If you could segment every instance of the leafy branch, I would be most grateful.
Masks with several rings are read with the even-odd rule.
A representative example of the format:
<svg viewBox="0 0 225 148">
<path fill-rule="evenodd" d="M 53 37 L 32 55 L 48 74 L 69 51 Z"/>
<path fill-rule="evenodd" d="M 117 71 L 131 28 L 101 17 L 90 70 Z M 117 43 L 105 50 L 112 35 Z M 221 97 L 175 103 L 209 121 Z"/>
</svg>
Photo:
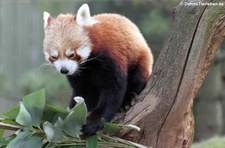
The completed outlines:
<svg viewBox="0 0 225 148">
<path fill-rule="evenodd" d="M 108 136 L 125 128 L 140 130 L 139 128 L 133 125 L 123 125 L 105 122 L 105 126 L 103 130 L 98 132 L 97 134 L 83 139 L 80 136 L 81 132 L 80 131 L 82 127 L 86 122 L 87 110 L 86 105 L 82 97 L 75 97 L 75 101 L 77 102 L 76 106 L 71 110 L 62 108 L 57 106 L 52 106 L 45 103 L 45 93 L 44 89 L 42 89 L 24 97 L 23 96 L 23 101 L 6 113 L 0 114 L 4 118 L 0 118 L 0 147 L 13 148 L 31 148 L 38 148 L 45 147 L 43 148 L 62 147 L 73 147 L 75 146 L 91 148 L 105 147 L 114 148 L 112 147 L 122 148 L 126 147 L 135 148 L 145 148 L 145 146 L 115 137 Z M 15 134 L 8 137 L 3 137 L 3 129 L 9 130 L 16 131 Z"/>
</svg>

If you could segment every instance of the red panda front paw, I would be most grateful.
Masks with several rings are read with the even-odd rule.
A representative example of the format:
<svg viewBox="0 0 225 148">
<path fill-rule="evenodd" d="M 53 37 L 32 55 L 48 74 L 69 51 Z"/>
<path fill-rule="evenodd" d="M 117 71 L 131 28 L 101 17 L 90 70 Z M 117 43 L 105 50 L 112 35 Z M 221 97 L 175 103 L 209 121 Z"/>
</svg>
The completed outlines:
<svg viewBox="0 0 225 148">
<path fill-rule="evenodd" d="M 82 132 L 82 136 L 86 137 L 96 134 L 96 132 L 103 129 L 104 128 L 104 124 L 101 120 L 100 118 L 94 119 L 88 119 L 88 117 L 85 125 L 84 125 L 81 131 Z"/>
</svg>

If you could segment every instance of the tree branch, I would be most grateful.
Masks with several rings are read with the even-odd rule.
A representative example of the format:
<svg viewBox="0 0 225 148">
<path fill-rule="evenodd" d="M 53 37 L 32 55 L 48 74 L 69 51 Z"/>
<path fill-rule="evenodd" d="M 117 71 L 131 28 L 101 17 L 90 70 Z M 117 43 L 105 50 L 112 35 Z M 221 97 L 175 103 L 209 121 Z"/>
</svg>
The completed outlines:
<svg viewBox="0 0 225 148">
<path fill-rule="evenodd" d="M 146 88 L 138 98 L 140 101 L 120 118 L 120 122 L 138 125 L 143 131 L 139 133 L 132 131 L 125 131 L 119 136 L 135 141 L 140 140 L 140 143 L 150 146 L 162 148 L 167 147 L 190 147 L 194 133 L 194 122 L 192 110 L 193 99 L 197 92 L 207 72 L 209 64 L 211 63 L 217 49 L 222 41 L 225 34 L 225 9 L 221 6 L 186 6 L 179 4 L 175 10 L 175 15 L 173 24 L 159 57 L 150 80 Z M 219 0 L 204 0 L 201 2 L 219 2 Z M 195 2 L 195 0 L 190 0 L 187 2 Z"/>
<path fill-rule="evenodd" d="M 0 129 L 4 129 L 8 130 L 17 131 L 17 130 L 23 128 L 21 126 L 13 125 L 0 122 Z"/>
</svg>

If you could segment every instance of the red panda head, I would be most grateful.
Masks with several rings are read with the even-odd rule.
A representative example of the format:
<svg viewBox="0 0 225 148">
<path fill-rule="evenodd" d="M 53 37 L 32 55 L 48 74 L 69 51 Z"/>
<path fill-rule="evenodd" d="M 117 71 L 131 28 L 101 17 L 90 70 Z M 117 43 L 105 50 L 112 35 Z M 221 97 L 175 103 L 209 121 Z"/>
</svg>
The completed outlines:
<svg viewBox="0 0 225 148">
<path fill-rule="evenodd" d="M 92 46 L 90 40 L 88 36 L 88 32 L 85 31 L 83 27 L 86 26 L 90 26 L 98 22 L 92 18 L 91 19 L 89 8 L 87 4 L 83 4 L 78 10 L 77 15 L 75 16 L 71 14 L 65 14 L 67 15 L 62 14 L 55 18 L 51 17 L 47 11 L 43 13 L 44 24 L 44 28 L 45 36 L 43 44 L 44 52 L 46 60 L 49 61 L 60 73 L 71 75 L 75 73 L 79 67 L 79 64 L 84 62 L 89 56 L 92 50 Z"/>
</svg>

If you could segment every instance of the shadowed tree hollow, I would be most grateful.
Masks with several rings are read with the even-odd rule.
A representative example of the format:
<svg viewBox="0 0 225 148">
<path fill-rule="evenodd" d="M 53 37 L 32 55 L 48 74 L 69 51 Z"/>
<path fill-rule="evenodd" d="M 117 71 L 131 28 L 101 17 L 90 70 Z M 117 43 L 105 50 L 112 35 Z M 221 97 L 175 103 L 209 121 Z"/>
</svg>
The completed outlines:
<svg viewBox="0 0 225 148">
<path fill-rule="evenodd" d="M 138 142 L 151 147 L 163 148 L 188 147 L 192 144 L 194 133 L 194 120 L 192 112 L 193 100 L 207 72 L 209 64 L 211 63 L 217 49 L 225 36 L 225 6 L 209 6 L 210 3 L 218 4 L 223 1 L 217 0 L 201 0 L 201 5 L 195 6 L 188 6 L 187 3 L 196 3 L 196 0 L 184 0 L 173 10 L 173 23 L 160 55 L 156 63 L 150 80 L 145 89 L 138 97 L 139 102 L 138 102 L 128 111 L 119 117 L 119 122 L 126 124 L 135 124 L 142 128 L 142 132 L 128 131 L 120 132 L 120 136 L 133 141 Z"/>
</svg>

